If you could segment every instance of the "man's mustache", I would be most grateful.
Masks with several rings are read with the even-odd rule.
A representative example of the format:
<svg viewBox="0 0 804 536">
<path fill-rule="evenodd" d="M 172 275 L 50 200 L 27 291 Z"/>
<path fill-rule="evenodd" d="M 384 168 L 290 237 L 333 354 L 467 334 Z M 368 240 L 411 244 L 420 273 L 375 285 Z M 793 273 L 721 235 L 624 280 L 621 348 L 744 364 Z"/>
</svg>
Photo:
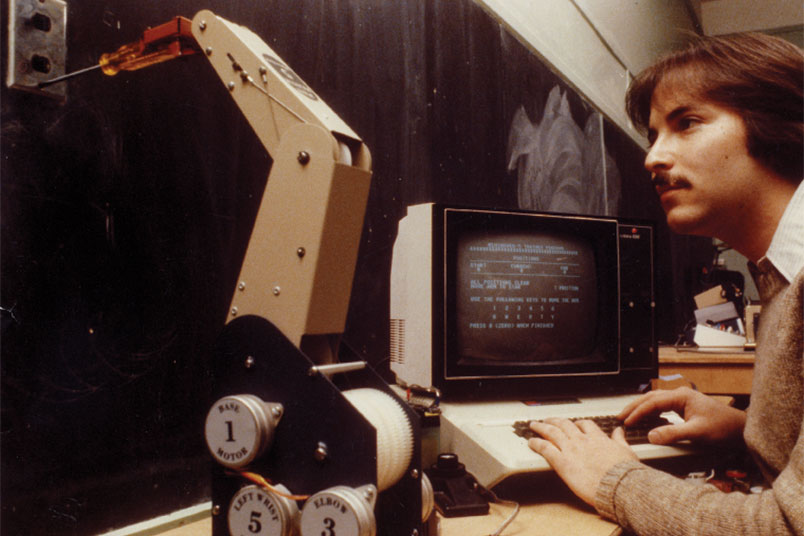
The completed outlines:
<svg viewBox="0 0 804 536">
<path fill-rule="evenodd" d="M 661 173 L 655 173 L 651 173 L 651 181 L 654 188 L 664 187 L 667 188 L 674 188 L 683 186 L 689 184 L 683 178 Z"/>
</svg>

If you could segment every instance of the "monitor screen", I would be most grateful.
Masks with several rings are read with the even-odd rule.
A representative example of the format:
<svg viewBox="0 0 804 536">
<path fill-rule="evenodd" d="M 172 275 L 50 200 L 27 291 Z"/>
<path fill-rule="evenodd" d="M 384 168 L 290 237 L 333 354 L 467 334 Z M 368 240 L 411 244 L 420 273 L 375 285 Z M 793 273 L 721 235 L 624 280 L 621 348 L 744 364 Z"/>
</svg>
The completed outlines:
<svg viewBox="0 0 804 536">
<path fill-rule="evenodd" d="M 468 233 L 458 242 L 455 277 L 455 348 L 461 364 L 491 365 L 533 363 L 556 363 L 582 359 L 594 352 L 597 316 L 597 281 L 594 250 L 589 243 L 579 237 L 562 233 L 491 230 Z"/>
</svg>

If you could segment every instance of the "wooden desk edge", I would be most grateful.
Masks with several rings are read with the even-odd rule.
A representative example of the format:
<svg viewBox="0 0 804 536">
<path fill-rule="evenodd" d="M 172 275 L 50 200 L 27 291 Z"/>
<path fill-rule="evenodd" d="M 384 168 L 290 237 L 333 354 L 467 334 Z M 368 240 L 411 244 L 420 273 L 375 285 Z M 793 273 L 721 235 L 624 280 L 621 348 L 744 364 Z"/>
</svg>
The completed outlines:
<svg viewBox="0 0 804 536">
<path fill-rule="evenodd" d="M 622 534 L 622 529 L 615 524 L 602 518 L 591 512 L 562 503 L 547 503 L 543 505 L 525 505 L 507 531 L 513 535 L 536 534 L 554 534 L 569 527 L 574 533 L 593 534 L 601 536 L 616 536 Z M 106 535 L 149 536 L 210 536 L 212 532 L 212 519 L 209 509 L 201 520 L 196 517 L 188 518 L 185 512 L 179 512 L 161 519 L 172 517 L 173 523 L 152 523 L 147 522 L 109 533 Z M 465 534 L 467 530 L 480 527 L 493 530 L 499 527 L 510 512 L 510 507 L 494 504 L 488 516 L 457 518 L 440 518 L 439 536 L 450 536 Z"/>
<path fill-rule="evenodd" d="M 750 366 L 754 364 L 755 357 L 753 351 L 745 351 L 737 349 L 730 351 L 719 351 L 685 350 L 670 346 L 660 346 L 658 354 L 658 360 L 660 365 L 665 364 L 713 364 L 717 365 L 726 364 L 741 365 Z"/>
</svg>

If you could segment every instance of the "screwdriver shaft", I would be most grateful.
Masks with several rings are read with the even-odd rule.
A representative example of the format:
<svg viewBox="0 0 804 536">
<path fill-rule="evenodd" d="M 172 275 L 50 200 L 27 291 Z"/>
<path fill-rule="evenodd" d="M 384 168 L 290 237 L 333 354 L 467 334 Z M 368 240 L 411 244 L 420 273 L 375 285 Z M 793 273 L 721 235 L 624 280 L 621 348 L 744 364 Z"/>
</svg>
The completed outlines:
<svg viewBox="0 0 804 536">
<path fill-rule="evenodd" d="M 92 66 L 69 73 L 49 80 L 43 81 L 38 83 L 38 87 L 41 88 L 49 86 L 49 85 L 64 81 L 73 77 L 84 74 L 91 71 L 101 68 L 101 64 L 97 64 Z"/>
</svg>

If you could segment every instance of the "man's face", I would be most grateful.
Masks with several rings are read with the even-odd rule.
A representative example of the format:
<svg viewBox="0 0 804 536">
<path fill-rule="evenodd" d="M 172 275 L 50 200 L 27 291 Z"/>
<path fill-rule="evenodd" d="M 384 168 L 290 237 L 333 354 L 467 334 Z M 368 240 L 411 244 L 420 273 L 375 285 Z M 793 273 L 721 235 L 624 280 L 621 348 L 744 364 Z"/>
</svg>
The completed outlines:
<svg viewBox="0 0 804 536">
<path fill-rule="evenodd" d="M 678 233 L 720 237 L 729 236 L 728 230 L 739 224 L 756 191 L 761 166 L 747 151 L 745 126 L 741 117 L 731 110 L 697 97 L 684 90 L 681 84 L 663 81 L 656 87 L 652 96 L 648 136 L 651 146 L 644 165 L 652 174 L 654 185 L 667 216 L 668 225 Z"/>
</svg>

